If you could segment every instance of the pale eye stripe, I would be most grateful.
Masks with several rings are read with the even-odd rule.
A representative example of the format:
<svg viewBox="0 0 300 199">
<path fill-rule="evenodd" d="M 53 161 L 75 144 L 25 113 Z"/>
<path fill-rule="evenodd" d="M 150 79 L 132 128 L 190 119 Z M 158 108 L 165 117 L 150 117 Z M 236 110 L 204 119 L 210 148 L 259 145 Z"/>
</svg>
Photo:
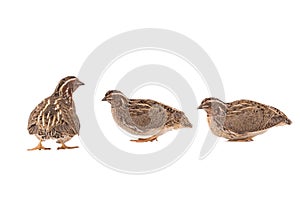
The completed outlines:
<svg viewBox="0 0 300 199">
<path fill-rule="evenodd" d="M 73 78 L 71 79 L 70 79 L 63 83 L 60 88 L 59 91 L 61 94 L 61 91 L 69 82 L 77 80 L 75 79 L 77 78 Z"/>
</svg>

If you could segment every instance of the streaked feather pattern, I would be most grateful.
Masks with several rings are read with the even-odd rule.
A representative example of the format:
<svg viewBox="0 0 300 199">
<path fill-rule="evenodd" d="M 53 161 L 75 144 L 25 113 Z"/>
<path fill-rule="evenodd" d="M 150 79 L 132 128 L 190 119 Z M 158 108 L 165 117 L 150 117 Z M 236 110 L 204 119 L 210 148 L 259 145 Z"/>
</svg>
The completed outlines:
<svg viewBox="0 0 300 199">
<path fill-rule="evenodd" d="M 74 135 L 79 134 L 80 126 L 79 119 L 76 113 L 75 106 L 72 96 L 72 94 L 80 85 L 84 85 L 77 78 L 73 76 L 69 76 L 61 80 L 55 90 L 53 94 L 45 99 L 34 108 L 29 117 L 28 122 L 28 128 L 29 134 L 34 135 L 41 141 L 44 141 L 48 139 L 56 139 L 58 143 L 62 143 L 66 142 L 71 139 Z"/>
<path fill-rule="evenodd" d="M 225 103 L 218 99 L 214 98 L 205 98 L 202 102 L 199 108 L 203 108 L 207 113 L 209 125 L 213 133 L 220 137 L 224 137 L 231 140 L 246 140 L 250 141 L 252 137 L 264 133 L 268 129 L 272 127 L 280 125 L 291 124 L 291 122 L 285 114 L 279 110 L 277 108 L 253 101 L 249 100 L 239 100 L 229 103 Z"/>
<path fill-rule="evenodd" d="M 170 130 L 175 129 L 188 127 L 191 128 L 192 126 L 183 112 L 171 107 L 156 101 L 149 99 L 128 99 L 124 94 L 119 91 L 114 90 L 112 91 L 108 91 L 104 97 L 103 101 L 108 101 L 111 105 L 111 109 L 113 117 L 116 123 L 122 128 L 128 132 L 134 135 L 141 136 L 154 136 L 155 140 L 159 136 Z M 152 141 L 151 139 L 149 140 L 145 139 L 145 141 Z"/>
</svg>

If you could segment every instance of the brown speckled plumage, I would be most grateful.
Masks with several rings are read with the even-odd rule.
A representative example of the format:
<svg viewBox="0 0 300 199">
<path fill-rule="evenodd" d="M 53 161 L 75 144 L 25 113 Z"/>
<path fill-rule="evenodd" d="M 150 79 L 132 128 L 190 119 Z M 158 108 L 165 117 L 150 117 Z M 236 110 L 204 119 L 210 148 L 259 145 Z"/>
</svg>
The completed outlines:
<svg viewBox="0 0 300 199">
<path fill-rule="evenodd" d="M 128 132 L 133 135 L 142 137 L 147 136 L 151 136 L 147 138 L 140 138 L 137 140 L 130 140 L 137 142 L 144 142 L 156 140 L 159 136 L 170 130 L 188 127 L 191 128 L 192 126 L 188 119 L 183 112 L 176 109 L 153 100 L 147 99 L 129 99 L 121 92 L 116 90 L 108 91 L 102 101 L 108 101 L 111 105 L 111 109 L 112 115 L 116 123 L 122 128 Z"/>
<path fill-rule="evenodd" d="M 28 128 L 29 134 L 34 135 L 40 140 L 38 146 L 34 148 L 28 150 L 34 150 L 49 149 L 42 146 L 41 142 L 50 139 L 56 139 L 58 144 L 59 143 L 63 145 L 57 149 L 78 148 L 76 147 L 66 147 L 65 142 L 69 141 L 74 135 L 79 134 L 80 125 L 78 117 L 76 114 L 75 105 L 72 96 L 73 92 L 80 86 L 84 84 L 75 77 L 73 76 L 68 76 L 60 81 L 53 94 L 49 97 L 45 99 L 39 104 L 35 108 L 31 113 L 28 122 Z"/>
<path fill-rule="evenodd" d="M 265 131 L 274 126 L 276 126 L 288 124 L 288 125 L 292 123 L 283 112 L 271 106 L 265 105 L 254 101 L 248 100 L 239 100 L 229 103 L 225 103 L 220 100 L 216 98 L 205 98 L 202 102 L 198 108 L 203 109 L 207 112 L 208 122 L 210 127 L 212 131 L 215 135 L 229 139 L 231 141 L 251 141 L 254 136 L 264 133 Z"/>
</svg>

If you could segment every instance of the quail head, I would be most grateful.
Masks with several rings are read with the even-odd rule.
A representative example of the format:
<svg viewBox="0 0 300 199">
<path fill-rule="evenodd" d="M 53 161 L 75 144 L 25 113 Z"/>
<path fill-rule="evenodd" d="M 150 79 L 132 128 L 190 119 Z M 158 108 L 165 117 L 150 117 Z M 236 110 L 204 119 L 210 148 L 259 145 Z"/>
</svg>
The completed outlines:
<svg viewBox="0 0 300 199">
<path fill-rule="evenodd" d="M 78 148 L 77 146 L 73 147 L 69 147 L 64 144 L 71 139 L 74 135 L 79 134 L 80 125 L 78 117 L 76 113 L 75 106 L 72 95 L 75 90 L 80 86 L 85 85 L 74 76 L 69 76 L 62 79 L 58 84 L 54 92 L 51 96 L 46 98 L 39 104 L 35 108 L 31 113 L 28 122 L 28 128 L 29 134 L 34 135 L 38 138 L 39 142 L 37 146 L 33 148 L 27 150 L 48 150 L 51 148 L 45 148 L 42 144 L 42 142 L 49 139 L 54 139 L 58 141 L 56 142 L 62 145 L 56 149 L 67 149 Z"/>
<path fill-rule="evenodd" d="M 156 140 L 160 136 L 168 131 L 175 129 L 186 128 L 192 128 L 192 124 L 190 123 L 188 119 L 183 112 L 176 109 L 153 100 L 147 99 L 130 99 L 125 96 L 122 92 L 115 90 L 109 90 L 106 94 L 102 101 L 108 101 L 111 105 L 111 109 L 112 115 L 116 123 L 123 129 L 131 134 L 139 137 L 137 140 L 130 140 L 136 142 L 146 142 Z M 141 138 L 141 137 L 146 137 L 148 138 Z"/>
<path fill-rule="evenodd" d="M 271 106 L 265 105 L 254 101 L 246 100 L 239 100 L 229 103 L 225 103 L 220 100 L 216 98 L 205 98 L 202 102 L 198 109 L 204 109 L 207 113 L 208 123 L 212 132 L 217 136 L 226 138 L 230 141 L 253 141 L 252 138 L 258 135 L 263 133 L 270 128 L 274 126 L 286 125 L 286 124 L 290 125 L 292 123 L 283 112 Z"/>
</svg>

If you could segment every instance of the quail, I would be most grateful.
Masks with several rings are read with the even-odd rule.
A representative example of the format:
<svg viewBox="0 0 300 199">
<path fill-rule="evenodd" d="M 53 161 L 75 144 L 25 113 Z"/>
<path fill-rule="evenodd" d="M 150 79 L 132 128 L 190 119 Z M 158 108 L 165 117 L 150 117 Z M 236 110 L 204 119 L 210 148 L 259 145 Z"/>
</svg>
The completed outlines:
<svg viewBox="0 0 300 199">
<path fill-rule="evenodd" d="M 55 139 L 57 143 L 62 145 L 56 149 L 69 149 L 78 148 L 78 146 L 70 147 L 64 144 L 71 139 L 74 135 L 79 134 L 80 125 L 78 117 L 76 113 L 75 106 L 72 95 L 73 93 L 79 86 L 84 85 L 79 79 L 73 76 L 69 76 L 60 80 L 54 92 L 51 96 L 44 99 L 41 103 L 37 105 L 31 113 L 28 122 L 28 130 L 30 135 L 35 135 L 39 140 L 39 144 L 35 147 L 31 149 L 27 149 L 30 151 L 35 150 L 48 150 L 51 148 L 45 148 L 42 144 L 43 141 L 50 139 Z"/>
<path fill-rule="evenodd" d="M 198 109 L 204 109 L 207 113 L 208 123 L 213 134 L 217 136 L 226 138 L 229 141 L 253 141 L 253 137 L 263 133 L 270 128 L 276 126 L 284 125 L 288 124 L 289 125 L 293 122 L 282 112 L 274 107 L 259 103 L 254 101 L 248 100 L 240 100 L 234 101 L 230 103 L 225 103 L 220 100 L 216 98 L 205 98 L 202 102 Z"/>
<path fill-rule="evenodd" d="M 130 141 L 137 142 L 145 142 L 157 140 L 157 138 L 167 132 L 175 129 L 186 128 L 192 128 L 192 124 L 190 123 L 188 119 L 183 112 L 176 109 L 153 100 L 147 99 L 130 99 L 126 97 L 123 93 L 117 90 L 109 90 L 105 95 L 102 101 L 108 101 L 111 105 L 111 110 L 114 121 L 123 129 L 128 132 L 132 135 L 139 137 L 138 139 Z"/>
</svg>

